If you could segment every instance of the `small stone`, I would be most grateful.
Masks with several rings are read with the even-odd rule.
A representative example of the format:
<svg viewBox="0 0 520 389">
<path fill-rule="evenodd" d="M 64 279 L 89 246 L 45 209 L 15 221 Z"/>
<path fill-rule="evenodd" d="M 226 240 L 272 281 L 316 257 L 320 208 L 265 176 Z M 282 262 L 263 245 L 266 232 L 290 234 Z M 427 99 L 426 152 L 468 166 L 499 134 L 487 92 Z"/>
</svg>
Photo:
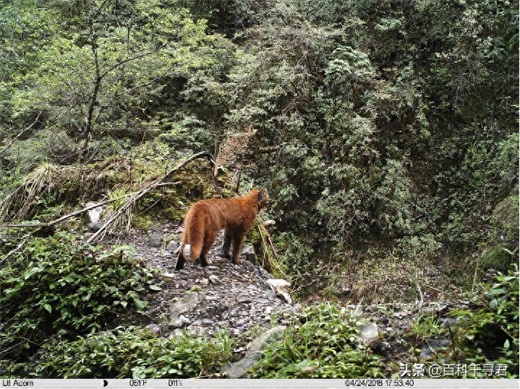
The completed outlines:
<svg viewBox="0 0 520 389">
<path fill-rule="evenodd" d="M 248 303 L 252 301 L 251 297 L 247 295 L 241 294 L 237 296 L 236 297 L 236 301 L 239 303 Z"/>
<path fill-rule="evenodd" d="M 216 285 L 220 284 L 221 282 L 219 278 L 215 275 L 210 275 L 208 279 L 211 284 Z"/>
<path fill-rule="evenodd" d="M 239 320 L 234 324 L 237 326 L 241 326 L 248 322 L 249 319 L 247 318 L 243 318 Z"/>
<path fill-rule="evenodd" d="M 183 315 L 182 315 L 177 318 L 177 319 L 170 323 L 170 328 L 176 328 L 174 329 L 180 328 L 184 328 L 190 325 L 191 323 L 191 321 Z"/>
<path fill-rule="evenodd" d="M 178 241 L 172 240 L 167 244 L 166 249 L 169 252 L 173 254 L 174 253 L 178 250 L 180 245 Z"/>
<path fill-rule="evenodd" d="M 285 280 L 281 279 L 268 279 L 267 282 L 269 285 L 271 287 L 278 297 L 282 298 L 282 300 L 290 304 L 292 304 L 292 299 L 287 289 L 291 286 L 291 285 L 292 284 Z"/>
<path fill-rule="evenodd" d="M 457 324 L 458 321 L 457 318 L 450 318 L 452 317 L 444 319 L 443 323 L 444 327 L 449 328 L 447 327 L 452 327 Z"/>
<path fill-rule="evenodd" d="M 371 344 L 379 340 L 379 335 L 378 326 L 374 323 L 370 323 L 365 325 L 361 328 L 361 337 L 364 345 L 366 346 Z"/>
<path fill-rule="evenodd" d="M 215 322 L 212 320 L 206 318 L 201 320 L 201 325 L 205 327 L 213 326 Z"/>
<path fill-rule="evenodd" d="M 254 250 L 253 246 L 249 245 L 244 245 L 242 250 L 241 253 L 245 258 L 246 260 L 252 263 L 256 263 L 256 254 Z"/>
<path fill-rule="evenodd" d="M 161 329 L 159 325 L 152 323 L 149 324 L 145 327 L 149 329 L 154 333 L 157 334 L 159 334 Z"/>
<path fill-rule="evenodd" d="M 301 369 L 301 373 L 305 375 L 309 375 L 316 372 L 317 368 L 316 366 L 306 366 Z"/>
<path fill-rule="evenodd" d="M 98 231 L 103 225 L 103 223 L 101 222 L 96 222 L 94 223 L 90 223 L 87 228 L 88 228 L 89 231 L 94 232 Z"/>
<path fill-rule="evenodd" d="M 380 354 L 386 356 L 391 356 L 392 352 L 392 346 L 387 342 L 379 342 L 376 346 L 375 350 Z"/>
<path fill-rule="evenodd" d="M 243 261 L 243 263 L 245 266 L 249 271 L 253 271 L 256 267 L 251 261 L 247 260 L 245 261 Z"/>
<path fill-rule="evenodd" d="M 101 218 L 104 208 L 103 206 L 98 206 L 87 211 L 87 212 L 90 222 L 95 224 L 99 222 Z M 95 204 L 96 203 L 89 202 L 85 205 L 88 207 L 94 206 Z"/>
<path fill-rule="evenodd" d="M 162 236 L 161 234 L 156 232 L 152 232 L 149 237 L 148 242 L 149 246 L 151 247 L 160 248 L 162 245 Z"/>
</svg>

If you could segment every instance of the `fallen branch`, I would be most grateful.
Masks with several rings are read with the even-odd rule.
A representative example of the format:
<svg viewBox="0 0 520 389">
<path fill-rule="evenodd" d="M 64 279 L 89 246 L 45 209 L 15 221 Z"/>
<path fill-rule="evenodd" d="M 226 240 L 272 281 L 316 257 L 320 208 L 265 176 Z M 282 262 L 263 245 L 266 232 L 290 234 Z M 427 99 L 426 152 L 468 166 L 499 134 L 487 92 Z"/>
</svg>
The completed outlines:
<svg viewBox="0 0 520 389">
<path fill-rule="evenodd" d="M 207 158 L 214 164 L 216 164 L 211 154 L 205 151 L 203 151 L 192 156 L 165 174 L 163 178 L 157 179 L 152 182 L 142 189 L 138 191 L 123 195 L 113 199 L 108 199 L 73 212 L 52 221 L 45 223 L 40 222 L 32 223 L 7 224 L 5 227 L 16 228 L 36 228 L 35 230 L 25 235 L 21 244 L 10 252 L 2 261 L 22 247 L 29 237 L 42 229 L 49 228 L 68 219 L 81 214 L 90 210 L 126 197 L 132 196 L 127 202 L 104 223 L 102 227 L 87 240 L 88 243 L 91 243 L 98 239 L 114 221 L 118 219 L 124 212 L 138 200 L 155 188 L 167 186 L 176 184 L 176 182 L 162 182 L 168 177 L 182 168 L 195 159 L 203 157 Z"/>
<path fill-rule="evenodd" d="M 420 297 L 420 301 L 418 305 L 418 309 L 421 309 L 424 301 L 423 294 L 420 286 L 419 283 L 416 277 L 415 284 L 416 282 L 416 287 L 418 291 Z"/>
<path fill-rule="evenodd" d="M 129 200 L 103 224 L 103 226 L 87 240 L 87 243 L 91 243 L 95 241 L 107 228 L 113 222 L 118 218 L 131 206 L 139 199 L 156 187 L 160 184 L 160 181 L 155 181 L 151 185 L 141 190 L 134 196 Z"/>
<path fill-rule="evenodd" d="M 215 166 L 216 166 L 216 162 L 215 162 L 213 157 L 209 152 L 205 151 L 204 151 L 193 155 L 183 162 L 168 172 L 167 172 L 163 178 L 163 180 L 168 178 L 170 175 L 179 170 L 193 160 L 198 158 L 205 157 Z"/>
<path fill-rule="evenodd" d="M 206 157 L 214 164 L 215 164 L 213 157 L 209 152 L 204 151 L 193 155 L 183 162 L 165 174 L 163 178 L 154 181 L 144 188 L 137 192 L 137 194 L 131 198 L 115 213 L 105 222 L 102 227 L 88 239 L 86 243 L 91 243 L 97 240 L 101 235 L 105 233 L 106 229 L 126 211 L 130 207 L 150 191 L 158 187 L 174 184 L 172 183 L 161 182 L 172 174 L 182 168 L 190 162 L 197 158 Z"/>
<path fill-rule="evenodd" d="M 20 244 L 15 248 L 5 255 L 3 259 L 0 261 L 0 265 L 1 264 L 5 261 L 13 254 L 19 250 L 25 244 L 32 234 L 33 234 L 40 229 L 38 229 L 29 233 L 28 233 L 21 238 L 22 240 Z"/>
<path fill-rule="evenodd" d="M 109 199 L 89 206 L 80 210 L 75 211 L 69 214 L 63 216 L 58 219 L 45 223 L 40 222 L 38 223 L 28 223 L 8 224 L 4 227 L 15 228 L 25 228 L 32 227 L 47 228 L 73 217 L 98 207 L 115 201 L 122 198 L 130 196 L 128 194 L 115 199 Z"/>
</svg>

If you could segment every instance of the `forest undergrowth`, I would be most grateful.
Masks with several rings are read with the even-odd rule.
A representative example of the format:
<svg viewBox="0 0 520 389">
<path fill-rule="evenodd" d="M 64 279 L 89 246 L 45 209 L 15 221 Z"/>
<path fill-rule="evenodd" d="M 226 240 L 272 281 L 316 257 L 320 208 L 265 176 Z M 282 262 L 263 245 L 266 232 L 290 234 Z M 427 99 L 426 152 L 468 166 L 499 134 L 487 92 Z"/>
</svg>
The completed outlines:
<svg viewBox="0 0 520 389">
<path fill-rule="evenodd" d="M 461 329 L 445 333 L 436 318 L 417 317 L 412 336 L 417 343 L 433 336 L 450 338 L 452 348 L 436 356 L 440 362 L 507 363 L 509 376 L 518 376 L 518 106 L 518 1 L 500 0 L 495 2 L 418 0 L 406 5 L 401 1 L 209 0 L 50 2 L 19 0 L 0 5 L 0 224 L 0 350 L 0 375 L 97 376 L 216 376 L 221 370 L 203 354 L 229 363 L 233 358 L 228 333 L 211 342 L 153 339 L 141 327 L 113 328 L 107 313 L 130 317 L 147 303 L 143 293 L 156 287 L 153 275 L 122 248 L 104 247 L 102 237 L 136 228 L 144 231 L 161 222 L 180 224 L 189 204 L 204 197 L 231 197 L 255 187 L 268 189 L 272 202 L 263 217 L 270 225 L 252 230 L 249 236 L 265 266 L 291 281 L 295 298 L 313 308 L 271 349 L 253 374 L 258 377 L 381 376 L 396 373 L 397 366 L 385 371 L 380 358 L 354 340 L 356 323 L 345 319 L 344 305 L 358 304 L 422 303 L 465 300 L 475 305 L 472 310 L 456 312 Z M 128 365 L 110 364 L 103 352 L 117 340 L 125 344 L 151 344 L 147 354 Z M 103 227 L 97 235 L 86 237 L 88 207 L 104 205 Z M 326 322 L 336 323 L 341 352 L 330 346 Z M 95 354 L 92 366 L 78 365 L 69 357 L 77 352 Z M 149 364 L 165 346 L 174 349 L 155 370 Z M 302 347 L 319 327 L 325 331 L 315 347 Z M 55 368 L 48 362 L 59 354 L 64 356 Z M 116 273 L 111 282 L 103 277 Z"/>
</svg>

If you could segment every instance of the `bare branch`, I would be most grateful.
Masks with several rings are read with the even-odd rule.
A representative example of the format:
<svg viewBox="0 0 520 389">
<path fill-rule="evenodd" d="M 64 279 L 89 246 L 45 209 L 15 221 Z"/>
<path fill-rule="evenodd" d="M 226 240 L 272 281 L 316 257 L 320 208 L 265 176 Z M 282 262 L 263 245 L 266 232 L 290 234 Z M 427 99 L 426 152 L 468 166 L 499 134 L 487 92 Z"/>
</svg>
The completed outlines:
<svg viewBox="0 0 520 389">
<path fill-rule="evenodd" d="M 24 129 L 14 137 L 8 145 L 4 147 L 5 148 L 0 151 L 0 154 L 2 154 L 8 150 L 14 143 L 14 142 L 26 132 L 32 128 L 38 121 L 42 113 L 42 111 L 39 111 L 37 116 L 33 123 L 26 128 Z"/>
<path fill-rule="evenodd" d="M 190 157 L 176 167 L 171 170 L 165 175 L 163 179 L 167 178 L 172 174 L 179 170 L 187 164 L 193 160 L 197 158 L 205 157 L 214 165 L 216 165 L 216 161 L 215 163 L 213 156 L 210 153 L 206 151 L 202 151 Z"/>
</svg>

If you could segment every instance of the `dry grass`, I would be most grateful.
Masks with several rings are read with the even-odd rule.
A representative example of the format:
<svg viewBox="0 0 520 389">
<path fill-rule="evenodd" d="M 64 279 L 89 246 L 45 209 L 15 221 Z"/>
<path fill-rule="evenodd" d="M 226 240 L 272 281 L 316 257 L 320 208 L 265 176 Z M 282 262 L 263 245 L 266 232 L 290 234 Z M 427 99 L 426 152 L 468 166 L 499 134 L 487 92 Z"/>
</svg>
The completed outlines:
<svg viewBox="0 0 520 389">
<path fill-rule="evenodd" d="M 23 183 L 4 198 L 0 205 L 0 222 L 9 222 L 26 220 L 34 218 L 38 213 L 47 208 L 60 204 L 72 204 L 76 207 L 78 203 L 101 200 L 107 192 L 115 187 L 125 188 L 128 192 L 132 190 L 132 179 L 130 162 L 126 159 L 121 158 L 107 161 L 102 164 L 74 166 L 60 166 L 48 163 L 43 163 L 25 177 Z"/>
</svg>

